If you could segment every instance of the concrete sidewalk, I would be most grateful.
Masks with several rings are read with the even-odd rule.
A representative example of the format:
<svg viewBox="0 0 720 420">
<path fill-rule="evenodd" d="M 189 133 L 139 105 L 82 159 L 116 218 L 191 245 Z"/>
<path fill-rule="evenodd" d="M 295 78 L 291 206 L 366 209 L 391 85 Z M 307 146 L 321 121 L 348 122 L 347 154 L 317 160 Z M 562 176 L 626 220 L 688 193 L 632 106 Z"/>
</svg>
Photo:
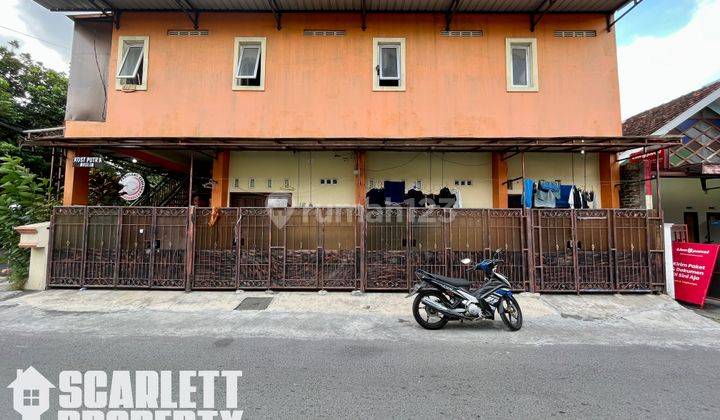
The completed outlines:
<svg viewBox="0 0 720 420">
<path fill-rule="evenodd" d="M 197 336 L 220 337 L 271 337 L 315 340 L 332 339 L 379 339 L 399 341 L 434 340 L 473 342 L 543 345 L 560 344 L 606 344 L 621 345 L 638 344 L 672 346 L 696 345 L 720 348 L 720 324 L 683 307 L 665 295 L 542 295 L 526 293 L 516 295 L 524 314 L 524 328 L 515 334 L 506 331 L 501 321 L 451 323 L 442 331 L 424 331 L 416 324 L 411 313 L 412 300 L 395 293 L 373 293 L 353 295 L 347 292 L 320 293 L 314 292 L 283 292 L 272 294 L 261 292 L 202 292 L 115 290 L 50 290 L 46 291 L 0 296 L 0 311 L 4 314 L 0 329 L 32 333 L 75 331 L 106 336 Z M 246 297 L 271 297 L 272 301 L 266 310 L 255 311 L 234 311 Z"/>
</svg>

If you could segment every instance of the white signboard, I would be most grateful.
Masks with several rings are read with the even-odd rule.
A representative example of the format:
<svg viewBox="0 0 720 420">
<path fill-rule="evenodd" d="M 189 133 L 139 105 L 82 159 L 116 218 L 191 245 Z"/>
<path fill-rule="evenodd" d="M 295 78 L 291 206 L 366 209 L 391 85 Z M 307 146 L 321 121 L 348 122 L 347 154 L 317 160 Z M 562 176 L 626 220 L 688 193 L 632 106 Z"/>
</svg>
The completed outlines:
<svg viewBox="0 0 720 420">
<path fill-rule="evenodd" d="M 141 175 L 136 173 L 129 173 L 120 178 L 119 184 L 123 187 L 120 192 L 120 197 L 127 201 L 132 201 L 136 200 L 143 194 L 145 186 L 145 182 Z"/>
</svg>

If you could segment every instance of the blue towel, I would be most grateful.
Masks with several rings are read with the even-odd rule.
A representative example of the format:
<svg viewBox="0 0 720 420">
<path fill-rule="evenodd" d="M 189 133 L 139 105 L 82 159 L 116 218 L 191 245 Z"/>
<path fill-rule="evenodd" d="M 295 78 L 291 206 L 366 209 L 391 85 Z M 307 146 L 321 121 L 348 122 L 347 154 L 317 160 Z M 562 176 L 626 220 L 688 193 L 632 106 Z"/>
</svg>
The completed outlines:
<svg viewBox="0 0 720 420">
<path fill-rule="evenodd" d="M 523 186 L 523 204 L 525 208 L 533 208 L 533 200 L 534 180 L 525 178 Z"/>
<path fill-rule="evenodd" d="M 386 204 L 400 204 L 404 202 L 405 190 L 405 183 L 402 181 L 384 181 L 384 185 L 385 199 Z"/>
<path fill-rule="evenodd" d="M 570 204 L 570 200 L 574 186 L 572 185 L 560 185 L 560 198 L 556 200 L 556 208 L 571 208 Z"/>
</svg>

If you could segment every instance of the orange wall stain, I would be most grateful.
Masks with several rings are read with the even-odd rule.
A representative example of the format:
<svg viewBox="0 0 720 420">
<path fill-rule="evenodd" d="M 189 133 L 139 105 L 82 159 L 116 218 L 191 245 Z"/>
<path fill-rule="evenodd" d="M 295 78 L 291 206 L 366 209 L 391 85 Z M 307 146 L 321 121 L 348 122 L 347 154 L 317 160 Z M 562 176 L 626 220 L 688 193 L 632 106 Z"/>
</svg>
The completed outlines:
<svg viewBox="0 0 720 420">
<path fill-rule="evenodd" d="M 457 137 L 621 136 L 621 124 L 615 34 L 606 32 L 604 15 L 547 15 L 533 34 L 526 15 L 457 15 L 453 21 L 453 29 L 483 29 L 484 36 L 476 38 L 453 38 L 439 36 L 444 27 L 444 15 L 368 15 L 366 32 L 361 30 L 359 14 L 285 14 L 281 31 L 277 31 L 271 14 L 208 13 L 200 15 L 200 27 L 211 31 L 208 37 L 168 37 L 167 29 L 188 29 L 190 23 L 184 14 L 148 13 L 123 13 L 120 29 L 115 31 L 109 73 L 107 122 L 67 122 L 66 137 L 249 137 L 272 138 L 305 137 L 370 137 L 374 138 Z M 406 37 L 406 92 L 373 92 L 373 37 Z M 506 92 L 505 38 L 510 37 L 537 37 L 540 92 Z M 232 91 L 234 37 L 262 36 L 267 38 L 265 91 Z M 115 90 L 116 56 L 119 36 L 145 36 L 149 36 L 148 90 L 129 93 Z M 553 31 L 560 29 L 596 29 L 596 38 L 554 38 Z M 303 29 L 344 29 L 348 33 L 342 37 L 304 37 Z"/>
</svg>

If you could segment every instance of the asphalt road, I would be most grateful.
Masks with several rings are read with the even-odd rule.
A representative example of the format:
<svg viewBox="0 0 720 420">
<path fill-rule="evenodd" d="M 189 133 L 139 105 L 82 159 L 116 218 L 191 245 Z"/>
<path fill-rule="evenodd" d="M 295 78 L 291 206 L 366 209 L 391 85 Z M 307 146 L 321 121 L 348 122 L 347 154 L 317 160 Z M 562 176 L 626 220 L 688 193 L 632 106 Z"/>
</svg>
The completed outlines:
<svg viewBox="0 0 720 420">
<path fill-rule="evenodd" d="M 571 418 L 715 418 L 720 410 L 720 350 L 701 346 L 673 347 L 598 345 L 508 345 L 429 341 L 401 342 L 386 340 L 310 340 L 291 338 L 244 338 L 136 336 L 108 336 L 69 329 L 66 333 L 0 332 L 0 375 L 3 389 L 15 376 L 16 369 L 31 365 L 49 378 L 57 378 L 59 370 L 194 370 L 231 369 L 244 371 L 240 383 L 240 408 L 244 410 L 244 419 L 269 418 Z M 0 392 L 0 419 L 20 418 L 13 412 L 10 389 Z"/>
</svg>

